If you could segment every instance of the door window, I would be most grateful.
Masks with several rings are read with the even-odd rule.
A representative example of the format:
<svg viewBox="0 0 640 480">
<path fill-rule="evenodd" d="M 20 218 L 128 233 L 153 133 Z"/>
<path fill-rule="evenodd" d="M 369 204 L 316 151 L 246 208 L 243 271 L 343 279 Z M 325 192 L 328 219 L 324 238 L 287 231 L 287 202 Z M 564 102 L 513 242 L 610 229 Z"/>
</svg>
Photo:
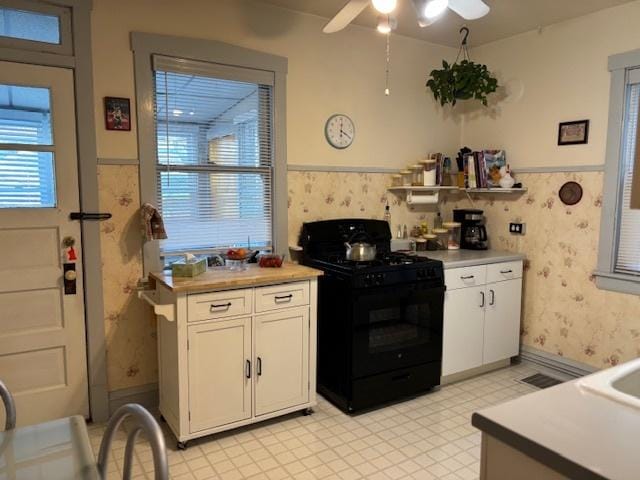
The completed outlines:
<svg viewBox="0 0 640 480">
<path fill-rule="evenodd" d="M 0 208 L 51 208 L 56 206 L 56 197 L 54 163 L 54 149 L 51 122 L 51 102 L 49 89 L 45 88 L 0 84 Z"/>
</svg>

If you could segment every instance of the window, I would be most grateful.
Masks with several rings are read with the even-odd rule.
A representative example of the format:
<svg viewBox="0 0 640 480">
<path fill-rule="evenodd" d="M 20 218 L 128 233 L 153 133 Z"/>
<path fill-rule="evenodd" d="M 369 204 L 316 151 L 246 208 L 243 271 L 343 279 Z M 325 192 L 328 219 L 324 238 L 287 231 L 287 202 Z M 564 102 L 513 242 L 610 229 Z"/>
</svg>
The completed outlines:
<svg viewBox="0 0 640 480">
<path fill-rule="evenodd" d="M 50 90 L 43 88 L 0 84 L 0 208 L 37 208 L 56 207 L 53 147 L 51 123 Z"/>
<path fill-rule="evenodd" d="M 157 204 L 163 216 L 168 238 L 160 243 L 161 255 L 167 257 L 188 251 L 204 252 L 249 245 L 253 248 L 272 249 L 272 174 L 273 164 L 272 131 L 272 96 L 273 80 L 259 72 L 253 75 L 251 71 L 218 65 L 187 61 L 157 56 L 154 61 L 155 117 L 157 153 L 156 160 Z"/>
<path fill-rule="evenodd" d="M 604 190 L 598 260 L 598 266 L 595 275 L 598 288 L 635 294 L 640 294 L 640 210 L 631 209 L 630 204 L 637 144 L 640 108 L 640 50 L 609 57 L 609 68 L 611 72 L 611 88 L 606 159 L 604 181 Z"/>
<path fill-rule="evenodd" d="M 23 40 L 27 40 L 55 44 L 61 44 L 59 16 L 29 11 L 0 7 L 0 36 Z"/>
</svg>

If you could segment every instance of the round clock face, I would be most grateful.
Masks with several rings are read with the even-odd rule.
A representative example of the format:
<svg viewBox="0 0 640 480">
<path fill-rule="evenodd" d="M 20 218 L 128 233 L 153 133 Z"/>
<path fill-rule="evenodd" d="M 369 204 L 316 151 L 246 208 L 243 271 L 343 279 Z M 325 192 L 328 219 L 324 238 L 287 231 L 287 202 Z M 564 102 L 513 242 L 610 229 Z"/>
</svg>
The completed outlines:
<svg viewBox="0 0 640 480">
<path fill-rule="evenodd" d="M 343 114 L 333 114 L 327 121 L 325 125 L 325 136 L 330 145 L 339 149 L 344 149 L 350 146 L 354 140 L 355 132 L 355 128 L 352 120 L 347 116 Z"/>
</svg>

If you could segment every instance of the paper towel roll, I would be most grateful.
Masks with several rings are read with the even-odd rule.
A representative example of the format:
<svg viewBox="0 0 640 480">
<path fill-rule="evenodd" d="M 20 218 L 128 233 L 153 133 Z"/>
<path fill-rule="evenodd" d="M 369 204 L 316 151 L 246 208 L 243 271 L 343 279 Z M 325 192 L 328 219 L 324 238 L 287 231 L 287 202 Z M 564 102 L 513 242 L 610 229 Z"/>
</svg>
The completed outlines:
<svg viewBox="0 0 640 480">
<path fill-rule="evenodd" d="M 412 205 L 430 205 L 438 203 L 438 198 L 439 192 L 432 193 L 416 194 L 416 192 L 408 191 L 407 194 L 407 204 Z"/>
</svg>

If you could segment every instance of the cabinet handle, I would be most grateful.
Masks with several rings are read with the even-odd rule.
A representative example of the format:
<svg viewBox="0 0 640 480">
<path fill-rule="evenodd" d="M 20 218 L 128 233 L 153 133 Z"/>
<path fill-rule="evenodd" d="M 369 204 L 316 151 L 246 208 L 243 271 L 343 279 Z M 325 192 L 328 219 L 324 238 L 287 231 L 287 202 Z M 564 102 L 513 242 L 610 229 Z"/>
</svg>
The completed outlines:
<svg viewBox="0 0 640 480">
<path fill-rule="evenodd" d="M 482 301 L 481 302 L 480 308 L 481 307 L 482 309 L 485 305 L 485 294 L 484 292 L 480 292 Z"/>
<path fill-rule="evenodd" d="M 490 291 L 491 295 L 491 299 L 489 305 L 492 306 L 495 304 L 495 291 L 491 289 Z"/>
<path fill-rule="evenodd" d="M 251 377 L 251 362 L 250 360 L 246 360 L 246 364 L 245 373 L 247 379 L 250 379 Z"/>
<path fill-rule="evenodd" d="M 509 270 L 500 270 L 501 275 L 502 274 L 506 274 L 513 273 L 513 270 L 511 269 L 507 269 Z"/>
<path fill-rule="evenodd" d="M 211 304 L 210 307 L 210 312 L 212 312 L 215 310 L 213 309 L 218 309 L 222 308 L 227 309 L 233 304 L 230 302 L 229 302 L 225 304 Z"/>
<path fill-rule="evenodd" d="M 293 296 L 292 294 L 289 294 L 287 295 L 280 296 L 276 296 L 275 295 L 274 300 L 276 303 L 281 302 L 290 302 Z"/>
<path fill-rule="evenodd" d="M 257 357 L 257 375 L 260 376 L 262 375 L 262 361 L 261 357 Z"/>
<path fill-rule="evenodd" d="M 467 280 L 475 278 L 474 277 L 474 275 L 471 275 L 467 276 L 463 276 L 459 277 L 463 280 Z"/>
</svg>

